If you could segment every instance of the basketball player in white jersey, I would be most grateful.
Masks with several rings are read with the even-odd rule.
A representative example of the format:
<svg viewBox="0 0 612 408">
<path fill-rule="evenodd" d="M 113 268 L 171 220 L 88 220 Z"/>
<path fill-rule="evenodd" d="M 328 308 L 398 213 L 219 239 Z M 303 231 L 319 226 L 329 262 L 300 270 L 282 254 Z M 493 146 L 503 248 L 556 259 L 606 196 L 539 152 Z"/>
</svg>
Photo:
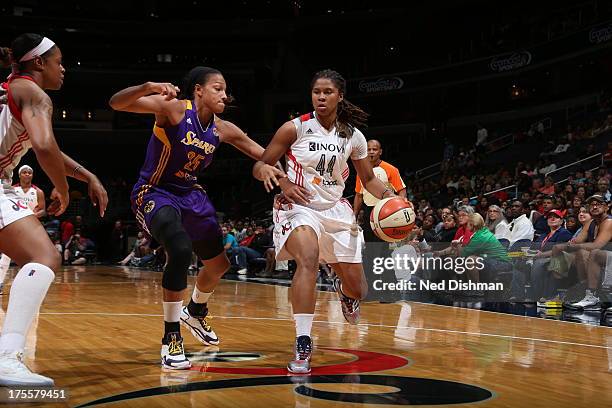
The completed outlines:
<svg viewBox="0 0 612 408">
<path fill-rule="evenodd" d="M 288 371 L 301 374 L 309 372 L 313 345 L 310 337 L 316 301 L 316 284 L 319 262 L 330 264 L 338 277 L 333 284 L 340 297 L 344 316 L 349 323 L 356 324 L 359 318 L 359 301 L 367 295 L 367 287 L 361 262 L 363 235 L 357 228 L 351 205 L 342 196 L 349 170 L 347 162 L 351 159 L 361 180 L 370 192 L 377 197 L 391 197 L 395 194 L 374 176 L 367 154 L 367 144 L 364 136 L 357 127 L 365 125 L 367 114 L 345 99 L 346 81 L 338 72 L 325 70 L 316 74 L 311 85 L 311 97 L 315 111 L 285 123 L 277 132 L 253 170 L 254 176 L 263 182 L 268 190 L 275 184 L 280 185 L 283 193 L 275 202 L 274 217 L 274 240 L 277 260 L 294 259 L 298 267 L 293 278 L 291 297 L 296 328 L 295 359 L 288 364 Z M 287 161 L 287 178 L 265 177 L 271 173 L 271 168 L 285 154 Z"/>
<path fill-rule="evenodd" d="M 19 168 L 19 184 L 14 186 L 15 190 L 20 197 L 39 219 L 45 216 L 45 196 L 43 191 L 39 188 L 32 184 L 33 170 L 30 166 L 24 165 Z M 0 295 L 2 295 L 5 276 L 10 266 L 11 260 L 5 253 L 0 258 Z"/>
<path fill-rule="evenodd" d="M 61 258 L 40 222 L 11 185 L 13 170 L 30 147 L 34 150 L 39 163 L 55 187 L 51 195 L 53 202 L 47 211 L 51 214 L 60 216 L 65 210 L 69 201 L 67 175 L 88 182 L 90 197 L 103 216 L 108 201 L 107 194 L 97 177 L 60 151 L 57 145 L 52 128 L 52 103 L 44 89 L 56 90 L 61 88 L 65 70 L 62 64 L 62 54 L 58 47 L 49 39 L 36 34 L 23 34 L 13 41 L 9 55 L 13 73 L 3 86 L 7 91 L 7 106 L 0 113 L 0 179 L 2 186 L 0 190 L 0 252 L 5 253 L 21 267 L 11 286 L 9 302 L 0 337 L 0 386 L 49 386 L 54 384 L 52 379 L 31 372 L 23 362 L 23 351 L 26 334 L 55 275 L 53 270 L 60 267 Z M 6 49 L 2 49 L 0 56 L 7 56 Z"/>
</svg>

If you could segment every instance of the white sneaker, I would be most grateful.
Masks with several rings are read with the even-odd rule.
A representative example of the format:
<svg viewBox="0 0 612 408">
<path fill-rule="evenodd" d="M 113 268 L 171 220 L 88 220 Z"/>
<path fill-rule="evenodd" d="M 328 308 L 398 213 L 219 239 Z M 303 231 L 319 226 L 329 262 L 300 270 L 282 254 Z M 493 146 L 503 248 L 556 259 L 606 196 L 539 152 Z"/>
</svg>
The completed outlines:
<svg viewBox="0 0 612 408">
<path fill-rule="evenodd" d="M 167 334 L 165 339 L 162 341 L 161 356 L 161 364 L 164 369 L 182 370 L 191 368 L 191 364 L 185 355 L 183 343 L 183 340 L 179 333 L 172 332 Z"/>
<path fill-rule="evenodd" d="M 53 379 L 31 372 L 23 362 L 23 352 L 19 351 L 15 351 L 11 352 L 4 352 L 0 353 L 0 386 L 45 386 L 52 387 L 54 383 Z"/>
<path fill-rule="evenodd" d="M 243 269 L 239 269 L 237 272 L 238 275 L 246 275 L 247 273 L 247 268 L 241 268 Z"/>
<path fill-rule="evenodd" d="M 190 315 L 187 306 L 183 306 L 180 317 L 180 323 L 189 329 L 194 337 L 202 344 L 213 346 L 219 344 L 219 338 L 209 324 L 208 325 L 207 317 L 198 317 Z"/>
<path fill-rule="evenodd" d="M 572 309 L 593 310 L 601 310 L 600 299 L 592 293 L 587 293 L 585 297 L 581 301 L 573 303 L 568 304 L 567 306 Z"/>
</svg>

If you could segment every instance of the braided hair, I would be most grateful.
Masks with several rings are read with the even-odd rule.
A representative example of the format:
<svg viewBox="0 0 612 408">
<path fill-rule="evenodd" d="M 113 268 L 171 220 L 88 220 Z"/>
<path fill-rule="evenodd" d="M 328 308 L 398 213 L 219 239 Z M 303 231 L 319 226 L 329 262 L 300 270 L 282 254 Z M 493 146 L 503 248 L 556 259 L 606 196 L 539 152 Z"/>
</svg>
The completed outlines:
<svg viewBox="0 0 612 408">
<path fill-rule="evenodd" d="M 311 90 L 314 86 L 315 82 L 319 79 L 329 79 L 338 89 L 340 94 L 344 98 L 338 103 L 337 114 L 337 127 L 339 136 L 345 138 L 350 138 L 356 127 L 367 127 L 367 119 L 369 115 L 359 107 L 353 104 L 346 99 L 346 81 L 340 73 L 330 69 L 326 69 L 316 73 L 313 78 L 311 84 Z"/>
<path fill-rule="evenodd" d="M 201 66 L 197 66 L 189 71 L 183 79 L 181 90 L 177 99 L 183 99 L 194 100 L 195 86 L 198 84 L 202 86 L 206 84 L 210 76 L 215 75 L 223 75 L 220 71 L 214 68 Z M 232 96 L 228 95 L 226 99 L 226 103 L 231 103 L 234 99 Z"/>
</svg>

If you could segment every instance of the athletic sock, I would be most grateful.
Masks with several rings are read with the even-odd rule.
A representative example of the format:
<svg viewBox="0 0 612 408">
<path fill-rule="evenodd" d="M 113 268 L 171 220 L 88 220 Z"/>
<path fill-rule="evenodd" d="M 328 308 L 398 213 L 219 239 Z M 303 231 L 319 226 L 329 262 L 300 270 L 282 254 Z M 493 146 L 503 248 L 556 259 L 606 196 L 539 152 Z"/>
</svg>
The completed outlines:
<svg viewBox="0 0 612 408">
<path fill-rule="evenodd" d="M 8 308 L 2 328 L 2 334 L 0 338 L 0 351 L 15 351 L 23 349 L 25 344 L 25 337 L 29 329 L 33 319 L 38 312 L 41 304 L 55 276 L 53 271 L 45 265 L 34 263 L 28 263 L 21 268 L 17 274 L 11 287 Z"/>
<path fill-rule="evenodd" d="M 199 317 L 206 316 L 208 310 L 207 303 L 209 299 L 213 292 L 205 292 L 198 290 L 197 283 L 194 287 L 193 293 L 189 303 L 187 307 L 190 315 Z"/>
<path fill-rule="evenodd" d="M 5 278 L 11 262 L 11 258 L 6 255 L 7 254 L 3 254 L 0 258 L 0 284 L 4 283 Z"/>
<path fill-rule="evenodd" d="M 165 329 L 164 334 L 164 339 L 168 333 L 176 332 L 180 332 L 180 327 L 179 320 L 183 302 L 182 301 L 174 302 L 163 302 L 164 320 L 164 325 Z"/>
<path fill-rule="evenodd" d="M 304 335 L 310 337 L 314 315 L 315 314 L 294 314 L 294 318 L 296 327 L 296 338 Z"/>
</svg>

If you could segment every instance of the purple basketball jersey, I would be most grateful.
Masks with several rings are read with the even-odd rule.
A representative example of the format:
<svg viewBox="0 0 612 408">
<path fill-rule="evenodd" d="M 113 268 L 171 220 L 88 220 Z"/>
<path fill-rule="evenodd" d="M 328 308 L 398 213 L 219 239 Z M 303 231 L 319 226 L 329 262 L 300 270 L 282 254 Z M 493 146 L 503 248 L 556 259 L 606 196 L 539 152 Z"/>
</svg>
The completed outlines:
<svg viewBox="0 0 612 408">
<path fill-rule="evenodd" d="M 220 143 L 217 130 L 213 118 L 209 124 L 201 124 L 198 117 L 195 101 L 185 100 L 186 108 L 184 117 L 178 125 L 162 128 L 154 124 L 153 133 L 149 142 L 144 163 L 141 169 L 139 184 L 143 185 L 158 186 L 171 192 L 185 193 L 194 188 L 197 182 L 196 174 L 212 162 L 214 152 Z"/>
</svg>

